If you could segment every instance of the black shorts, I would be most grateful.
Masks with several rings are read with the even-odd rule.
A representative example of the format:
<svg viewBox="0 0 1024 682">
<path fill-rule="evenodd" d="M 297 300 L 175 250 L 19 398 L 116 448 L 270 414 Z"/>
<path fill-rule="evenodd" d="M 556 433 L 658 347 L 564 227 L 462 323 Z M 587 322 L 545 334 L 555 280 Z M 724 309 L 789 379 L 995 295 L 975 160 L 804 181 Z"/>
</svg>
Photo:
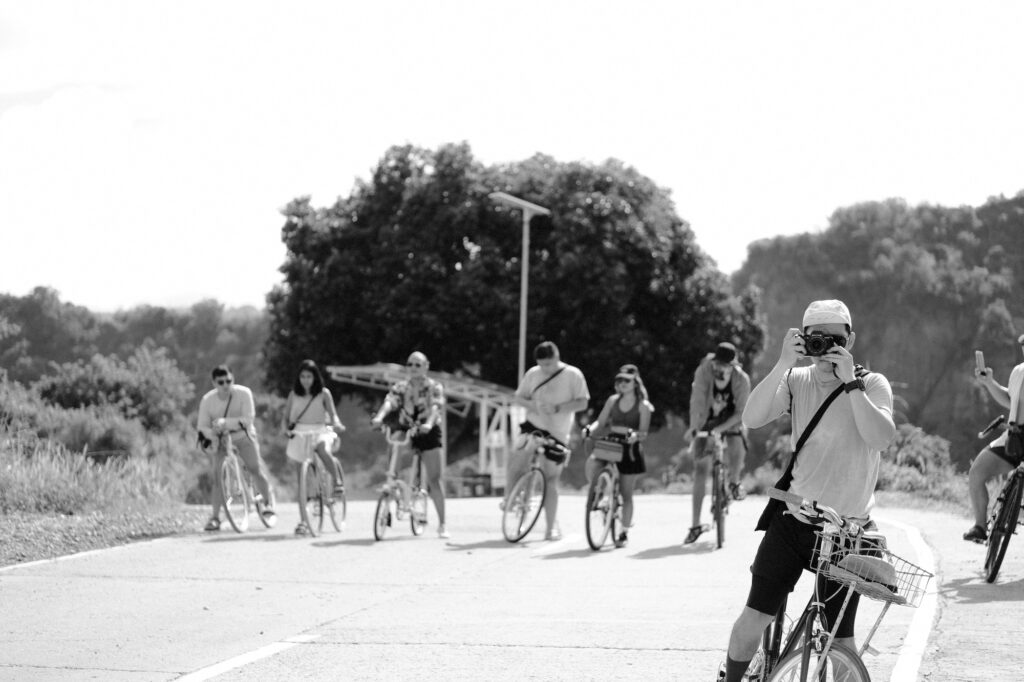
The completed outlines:
<svg viewBox="0 0 1024 682">
<path fill-rule="evenodd" d="M 813 572 L 813 554 L 816 538 L 815 533 L 821 527 L 799 521 L 790 514 L 784 514 L 784 505 L 772 520 L 761 542 L 751 568 L 752 582 L 746 605 L 759 612 L 774 616 L 805 570 Z M 830 626 L 834 623 L 846 595 L 846 589 L 843 584 L 819 577 L 818 594 L 825 598 L 825 613 Z M 853 637 L 859 595 L 855 593 L 851 599 L 837 633 L 837 637 Z"/>
<path fill-rule="evenodd" d="M 999 446 L 991 447 L 991 445 L 988 449 L 999 458 L 1005 461 L 1013 467 L 1019 466 L 1024 458 L 1023 457 L 1014 458 L 1007 453 L 1005 446 Z"/>
<path fill-rule="evenodd" d="M 647 472 L 643 452 L 639 442 L 629 444 L 623 443 L 623 459 L 617 465 L 620 474 L 634 475 Z"/>
<path fill-rule="evenodd" d="M 441 431 L 440 426 L 435 424 L 427 433 L 414 434 L 410 439 L 411 446 L 415 449 L 423 452 L 441 447 Z"/>
</svg>

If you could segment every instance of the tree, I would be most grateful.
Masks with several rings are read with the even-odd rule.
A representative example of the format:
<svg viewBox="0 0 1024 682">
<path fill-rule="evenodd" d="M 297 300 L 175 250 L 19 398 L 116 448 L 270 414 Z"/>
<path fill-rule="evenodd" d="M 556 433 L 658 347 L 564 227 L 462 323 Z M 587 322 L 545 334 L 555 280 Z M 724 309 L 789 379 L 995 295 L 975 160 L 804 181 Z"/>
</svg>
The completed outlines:
<svg viewBox="0 0 1024 682">
<path fill-rule="evenodd" d="M 368 181 L 329 208 L 315 209 L 304 196 L 285 207 L 283 283 L 268 295 L 270 330 L 266 350 L 268 381 L 276 391 L 287 391 L 299 361 L 310 356 L 322 364 L 356 364 L 399 360 L 416 348 L 426 353 L 435 369 L 451 370 L 478 363 L 484 379 L 511 386 L 517 381 L 521 214 L 494 203 L 487 196 L 497 189 L 551 208 L 551 218 L 533 218 L 529 266 L 528 347 L 546 338 L 557 342 L 566 360 L 579 366 L 590 379 L 595 402 L 611 391 L 610 380 L 619 364 L 633 362 L 641 366 L 656 406 L 683 414 L 694 368 L 716 341 L 730 339 L 753 352 L 761 346 L 754 292 L 733 297 L 728 283 L 696 245 L 688 225 L 677 216 L 667 192 L 635 170 L 613 159 L 598 165 L 559 162 L 541 154 L 520 163 L 488 168 L 476 161 L 465 143 L 430 151 L 406 145 L 389 149 Z"/>
</svg>

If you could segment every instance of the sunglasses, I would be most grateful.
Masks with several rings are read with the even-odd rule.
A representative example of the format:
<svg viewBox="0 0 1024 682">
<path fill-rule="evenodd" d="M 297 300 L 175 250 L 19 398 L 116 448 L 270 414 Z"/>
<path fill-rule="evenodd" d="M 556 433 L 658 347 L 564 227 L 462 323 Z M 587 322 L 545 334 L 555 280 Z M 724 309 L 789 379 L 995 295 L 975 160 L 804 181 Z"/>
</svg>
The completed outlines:
<svg viewBox="0 0 1024 682">
<path fill-rule="evenodd" d="M 421 363 L 414 362 L 410 362 L 405 365 L 410 368 L 421 368 L 425 366 Z"/>
<path fill-rule="evenodd" d="M 614 383 L 617 385 L 620 384 L 629 384 L 633 383 L 633 379 L 617 378 Z"/>
<path fill-rule="evenodd" d="M 231 379 L 219 379 L 215 381 L 218 386 L 230 385 L 234 381 Z"/>
</svg>

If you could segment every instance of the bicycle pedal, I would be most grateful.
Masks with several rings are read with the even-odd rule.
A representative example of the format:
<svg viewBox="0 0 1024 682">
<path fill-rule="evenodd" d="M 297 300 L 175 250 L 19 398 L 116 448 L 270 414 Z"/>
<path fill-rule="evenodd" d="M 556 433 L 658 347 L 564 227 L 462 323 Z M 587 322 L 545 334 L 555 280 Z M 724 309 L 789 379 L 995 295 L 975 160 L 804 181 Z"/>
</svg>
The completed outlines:
<svg viewBox="0 0 1024 682">
<path fill-rule="evenodd" d="M 865 649 L 865 652 L 870 654 L 873 656 L 877 656 L 879 655 L 879 651 L 873 647 L 869 645 L 867 645 Z"/>
</svg>

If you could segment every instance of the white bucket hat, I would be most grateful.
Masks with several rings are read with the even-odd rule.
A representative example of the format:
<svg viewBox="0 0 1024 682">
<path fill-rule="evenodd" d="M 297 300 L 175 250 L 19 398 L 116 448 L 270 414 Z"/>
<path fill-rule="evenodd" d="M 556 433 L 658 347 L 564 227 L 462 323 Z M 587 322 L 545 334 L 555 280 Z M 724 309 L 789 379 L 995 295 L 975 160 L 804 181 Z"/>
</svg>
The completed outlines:
<svg viewBox="0 0 1024 682">
<path fill-rule="evenodd" d="M 814 301 L 808 306 L 803 316 L 803 328 L 815 325 L 837 323 L 847 324 L 852 330 L 852 322 L 850 313 L 846 305 L 841 301 L 835 299 Z"/>
</svg>

